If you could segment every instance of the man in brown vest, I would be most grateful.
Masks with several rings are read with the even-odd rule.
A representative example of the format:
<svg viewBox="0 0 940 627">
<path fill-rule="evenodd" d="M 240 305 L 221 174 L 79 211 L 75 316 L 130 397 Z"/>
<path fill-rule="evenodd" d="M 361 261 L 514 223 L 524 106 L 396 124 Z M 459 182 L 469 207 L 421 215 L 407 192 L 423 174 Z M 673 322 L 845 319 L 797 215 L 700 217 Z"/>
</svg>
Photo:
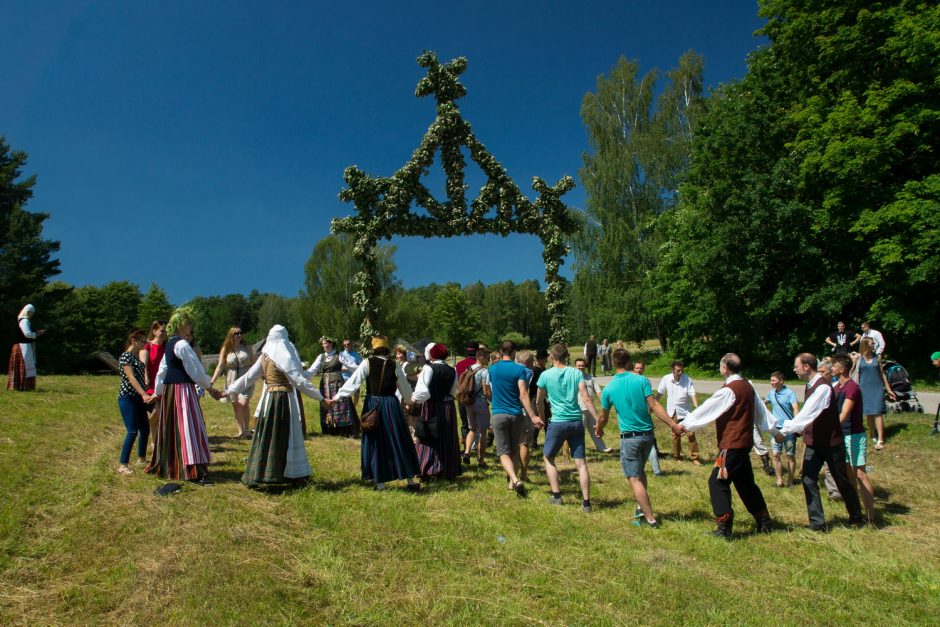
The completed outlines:
<svg viewBox="0 0 940 627">
<path fill-rule="evenodd" d="M 755 482 L 750 457 L 755 426 L 762 432 L 770 432 L 774 426 L 774 420 L 752 385 L 740 376 L 741 362 L 737 354 L 729 353 L 720 360 L 720 371 L 725 380 L 725 385 L 689 415 L 680 425 L 687 431 L 698 430 L 712 422 L 716 422 L 719 455 L 709 481 L 710 496 L 717 526 L 713 536 L 731 540 L 734 514 L 731 504 L 731 485 L 733 484 L 746 508 L 756 520 L 755 532 L 770 533 L 772 524 L 763 495 Z"/>
<path fill-rule="evenodd" d="M 850 517 L 850 524 L 860 526 L 865 524 L 861 511 L 858 495 L 847 475 L 845 445 L 839 415 L 831 385 L 817 372 L 818 362 L 815 356 L 809 353 L 800 353 L 794 359 L 794 373 L 806 383 L 803 408 L 792 420 L 788 420 L 775 436 L 780 443 L 785 435 L 802 432 L 805 446 L 802 480 L 809 518 L 809 529 L 815 531 L 827 531 L 818 482 L 820 471 L 824 462 L 835 481 Z"/>
</svg>

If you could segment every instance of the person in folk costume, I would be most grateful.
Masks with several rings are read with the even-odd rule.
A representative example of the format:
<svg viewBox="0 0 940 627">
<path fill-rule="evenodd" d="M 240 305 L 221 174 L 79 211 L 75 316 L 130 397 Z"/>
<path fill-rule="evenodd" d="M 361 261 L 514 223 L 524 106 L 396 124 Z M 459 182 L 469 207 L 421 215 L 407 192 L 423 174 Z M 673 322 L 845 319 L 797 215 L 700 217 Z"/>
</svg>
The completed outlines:
<svg viewBox="0 0 940 627">
<path fill-rule="evenodd" d="M 158 370 L 154 386 L 154 396 L 158 398 L 158 422 L 152 459 L 145 472 L 167 479 L 183 479 L 206 485 L 213 485 L 208 478 L 208 465 L 211 459 L 204 421 L 196 388 L 197 383 L 218 401 L 223 393 L 211 387 L 210 379 L 196 353 L 187 338 L 191 338 L 195 312 L 189 306 L 182 306 L 175 311 L 168 322 L 166 327 L 169 338 L 166 343 L 164 358 Z"/>
<path fill-rule="evenodd" d="M 451 480 L 462 474 L 458 433 L 458 420 L 454 401 L 457 391 L 457 379 L 455 369 L 448 365 L 445 361 L 449 354 L 445 345 L 432 343 L 425 348 L 425 357 L 427 361 L 420 373 L 412 399 L 413 403 L 423 403 L 420 420 L 427 428 L 427 438 L 419 437 L 416 447 L 422 479 L 436 477 Z"/>
<path fill-rule="evenodd" d="M 316 374 L 321 374 L 319 391 L 326 400 L 333 400 L 336 393 L 344 384 L 343 370 L 352 373 L 358 367 L 351 357 L 344 355 L 336 350 L 336 339 L 324 336 L 319 340 L 323 350 L 306 372 L 306 377 L 311 380 Z M 355 407 L 350 399 L 337 399 L 337 402 L 322 405 L 320 414 L 321 430 L 324 435 L 339 435 L 347 437 L 355 437 L 358 433 L 358 420 Z"/>
<path fill-rule="evenodd" d="M 719 455 L 709 480 L 710 495 L 717 526 L 714 536 L 731 540 L 734 515 L 731 503 L 731 485 L 734 485 L 747 510 L 755 519 L 757 533 L 771 533 L 772 523 L 762 492 L 756 484 L 750 460 L 750 451 L 753 446 L 753 434 L 755 425 L 761 432 L 776 432 L 774 417 L 767 409 L 752 384 L 740 377 L 741 361 L 735 353 L 728 353 L 721 359 L 719 369 L 725 380 L 725 385 L 684 419 L 680 426 L 685 431 L 698 430 L 712 422 L 716 422 Z"/>
<path fill-rule="evenodd" d="M 373 355 L 362 362 L 332 400 L 326 400 L 327 405 L 347 399 L 359 389 L 362 383 L 366 383 L 367 388 L 363 406 L 363 413 L 375 408 L 379 410 L 379 423 L 376 429 L 362 434 L 361 457 L 362 479 L 375 482 L 376 490 L 384 490 L 386 482 L 398 479 L 406 479 L 408 491 L 420 491 L 420 486 L 413 478 L 420 473 L 415 447 L 402 410 L 402 405 L 395 394 L 397 389 L 406 404 L 410 405 L 412 391 L 404 373 L 391 356 L 388 338 L 376 335 L 371 342 Z"/>
<path fill-rule="evenodd" d="M 44 329 L 36 331 L 32 329 L 31 320 L 36 308 L 31 304 L 27 304 L 22 308 L 17 317 L 16 342 L 13 344 L 9 361 L 7 390 L 28 391 L 35 390 L 36 380 L 35 343 L 37 338 L 45 333 Z"/>
<path fill-rule="evenodd" d="M 264 484 L 301 483 L 311 475 L 311 468 L 305 448 L 301 420 L 301 404 L 297 391 L 322 402 L 324 397 L 306 378 L 297 349 L 289 339 L 287 329 L 279 324 L 270 329 L 259 359 L 239 378 L 226 387 L 223 394 L 248 394 L 260 378 L 266 383 L 259 403 L 259 415 L 245 470 L 241 480 L 246 486 L 254 488 Z"/>
</svg>

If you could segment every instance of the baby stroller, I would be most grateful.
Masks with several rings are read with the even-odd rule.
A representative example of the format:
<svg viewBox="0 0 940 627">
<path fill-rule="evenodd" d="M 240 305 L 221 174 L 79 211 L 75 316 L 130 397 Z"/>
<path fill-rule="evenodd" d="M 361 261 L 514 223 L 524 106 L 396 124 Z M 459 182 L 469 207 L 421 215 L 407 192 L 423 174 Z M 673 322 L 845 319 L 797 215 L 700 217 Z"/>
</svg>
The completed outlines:
<svg viewBox="0 0 940 627">
<path fill-rule="evenodd" d="M 893 361 L 884 361 L 882 365 L 887 380 L 895 394 L 895 400 L 886 399 L 888 411 L 897 413 L 906 412 L 912 412 L 923 413 L 924 409 L 912 387 L 908 373 L 903 366 Z"/>
</svg>

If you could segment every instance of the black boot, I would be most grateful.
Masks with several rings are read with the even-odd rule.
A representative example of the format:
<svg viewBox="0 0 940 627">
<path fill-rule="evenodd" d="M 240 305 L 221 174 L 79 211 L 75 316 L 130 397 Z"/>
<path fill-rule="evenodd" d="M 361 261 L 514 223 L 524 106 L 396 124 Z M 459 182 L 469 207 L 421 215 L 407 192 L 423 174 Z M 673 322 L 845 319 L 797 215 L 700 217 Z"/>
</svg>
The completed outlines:
<svg viewBox="0 0 940 627">
<path fill-rule="evenodd" d="M 716 528 L 712 534 L 715 537 L 722 538 L 728 541 L 730 541 L 732 537 L 733 519 L 733 514 L 726 514 L 716 518 Z"/>
<path fill-rule="evenodd" d="M 770 463 L 769 456 L 766 454 L 760 456 L 764 471 L 769 476 L 775 476 L 775 472 Z"/>
<path fill-rule="evenodd" d="M 755 518 L 756 522 L 755 532 L 761 534 L 768 534 L 772 532 L 772 520 L 767 511 L 765 510 L 757 515 Z"/>
</svg>

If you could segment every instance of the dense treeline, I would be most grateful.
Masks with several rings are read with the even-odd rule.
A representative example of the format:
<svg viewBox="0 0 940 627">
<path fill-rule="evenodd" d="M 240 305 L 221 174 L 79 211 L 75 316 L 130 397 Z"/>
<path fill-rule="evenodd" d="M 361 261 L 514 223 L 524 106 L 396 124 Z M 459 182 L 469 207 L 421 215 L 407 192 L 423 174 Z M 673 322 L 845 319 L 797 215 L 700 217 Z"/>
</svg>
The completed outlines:
<svg viewBox="0 0 940 627">
<path fill-rule="evenodd" d="M 579 243 L 575 292 L 597 290 L 588 271 L 595 267 L 622 280 L 623 288 L 611 299 L 600 296 L 594 311 L 580 313 L 572 328 L 597 327 L 605 320 L 632 336 L 658 334 L 667 349 L 696 361 L 713 363 L 725 351 L 736 350 L 753 366 L 778 366 L 797 350 L 822 351 L 824 337 L 841 318 L 853 326 L 868 318 L 887 335 L 890 353 L 915 371 L 927 369 L 926 348 L 940 345 L 940 158 L 940 5 L 911 1 L 818 0 L 810 3 L 768 0 L 759 3 L 770 44 L 751 55 L 747 74 L 741 81 L 723 86 L 697 104 L 694 80 L 686 80 L 688 135 L 684 165 L 680 157 L 672 179 L 659 179 L 640 139 L 656 118 L 682 109 L 649 105 L 648 76 L 637 80 L 635 68 L 622 61 L 581 107 L 593 148 L 582 174 L 589 196 L 588 211 L 603 235 Z M 623 102 L 637 102 L 638 113 L 624 126 L 597 124 L 596 104 L 612 92 L 629 95 Z M 621 158 L 616 146 L 634 159 L 604 180 L 604 165 Z M 671 76 L 665 93 L 673 92 L 689 64 L 687 58 Z M 633 315 L 634 330 L 617 317 L 622 303 Z M 622 270 L 604 264 L 623 249 Z M 673 205 L 670 189 L 680 190 Z"/>
</svg>

